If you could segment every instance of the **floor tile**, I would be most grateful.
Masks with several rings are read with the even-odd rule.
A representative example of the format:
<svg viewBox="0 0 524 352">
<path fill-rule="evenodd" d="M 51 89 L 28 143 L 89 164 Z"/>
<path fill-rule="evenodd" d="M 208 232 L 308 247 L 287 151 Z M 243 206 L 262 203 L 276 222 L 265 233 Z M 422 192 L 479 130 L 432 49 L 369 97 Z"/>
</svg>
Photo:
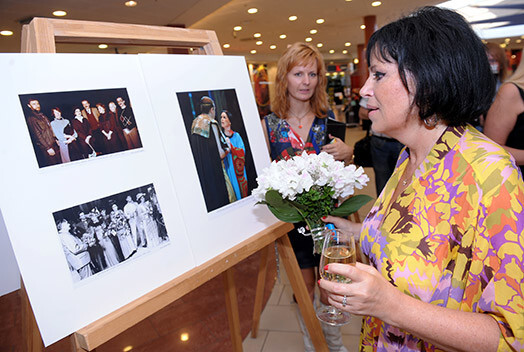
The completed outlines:
<svg viewBox="0 0 524 352">
<path fill-rule="evenodd" d="M 271 306 L 267 305 L 261 315 L 259 328 L 262 330 L 267 330 L 285 332 L 299 332 L 300 329 L 296 315 L 296 309 L 292 306 Z"/>
<path fill-rule="evenodd" d="M 270 331 L 267 338 L 263 348 L 261 352 L 304 352 L 304 347 L 302 338 L 302 334 L 299 332 L 290 332 Z"/>
<path fill-rule="evenodd" d="M 268 335 L 268 331 L 263 330 L 259 330 L 257 338 L 251 338 L 250 335 L 244 339 L 243 344 L 243 352 L 261 352 Z"/>
</svg>

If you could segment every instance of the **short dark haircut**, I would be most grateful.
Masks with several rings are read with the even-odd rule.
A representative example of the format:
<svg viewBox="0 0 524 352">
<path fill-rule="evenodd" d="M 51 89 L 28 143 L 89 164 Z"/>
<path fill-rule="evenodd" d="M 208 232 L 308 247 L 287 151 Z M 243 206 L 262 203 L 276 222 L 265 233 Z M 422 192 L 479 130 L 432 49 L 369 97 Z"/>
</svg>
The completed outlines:
<svg viewBox="0 0 524 352">
<path fill-rule="evenodd" d="M 450 126 L 464 125 L 485 113 L 490 107 L 495 91 L 495 84 L 483 43 L 462 16 L 453 11 L 436 7 L 429 6 L 421 8 L 413 13 L 381 28 L 372 35 L 369 41 L 366 54 L 369 66 L 371 54 L 387 62 L 396 62 L 403 85 L 408 89 L 407 76 L 413 79 L 415 86 L 414 102 L 420 110 L 420 118 L 424 119 L 435 114 Z"/>
</svg>

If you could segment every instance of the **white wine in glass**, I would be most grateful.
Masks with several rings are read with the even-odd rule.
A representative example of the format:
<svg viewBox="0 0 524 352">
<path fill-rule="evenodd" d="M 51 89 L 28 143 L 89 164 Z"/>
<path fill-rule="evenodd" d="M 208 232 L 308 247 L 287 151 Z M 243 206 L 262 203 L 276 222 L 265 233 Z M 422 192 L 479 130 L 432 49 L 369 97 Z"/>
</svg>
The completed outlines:
<svg viewBox="0 0 524 352">
<path fill-rule="evenodd" d="M 324 270 L 325 266 L 334 263 L 338 263 L 355 265 L 356 261 L 356 249 L 353 234 L 349 233 L 343 233 L 335 229 L 326 229 L 321 259 L 319 266 L 319 271 L 322 278 L 331 281 L 345 283 L 351 283 L 351 280 L 341 275 L 330 273 Z M 332 306 L 321 306 L 316 312 L 318 319 L 328 324 L 335 326 L 339 326 L 347 324 L 350 319 L 350 314 L 342 311 Z"/>
</svg>

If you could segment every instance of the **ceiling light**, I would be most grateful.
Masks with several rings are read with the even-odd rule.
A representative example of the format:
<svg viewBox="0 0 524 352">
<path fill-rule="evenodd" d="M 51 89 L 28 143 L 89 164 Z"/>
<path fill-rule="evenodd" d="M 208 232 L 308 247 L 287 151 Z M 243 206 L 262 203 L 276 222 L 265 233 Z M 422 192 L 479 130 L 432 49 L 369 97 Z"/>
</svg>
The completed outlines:
<svg viewBox="0 0 524 352">
<path fill-rule="evenodd" d="M 123 352 L 128 352 L 132 350 L 133 348 L 133 346 L 131 345 L 127 346 L 123 349 Z"/>
<path fill-rule="evenodd" d="M 278 47 L 275 45 L 270 45 L 269 49 L 270 48 L 272 50 L 276 49 Z"/>
<path fill-rule="evenodd" d="M 510 38 L 506 38 L 505 41 L 505 43 L 508 43 L 512 40 Z"/>
<path fill-rule="evenodd" d="M 230 44 L 229 43 L 225 43 L 224 45 L 223 43 L 223 47 L 227 49 L 230 48 Z"/>
<path fill-rule="evenodd" d="M 258 12 L 258 9 L 256 8 L 251 8 L 246 11 L 250 14 L 254 14 Z"/>
<path fill-rule="evenodd" d="M 9 36 L 13 35 L 13 32 L 9 30 L 2 30 L 1 32 L 0 30 L 0 35 L 5 36 Z"/>
<path fill-rule="evenodd" d="M 371 4 L 371 6 L 376 7 L 380 6 L 382 3 L 381 1 L 373 1 Z"/>
<path fill-rule="evenodd" d="M 67 12 L 62 10 L 57 10 L 52 13 L 52 14 L 57 17 L 62 17 L 67 15 Z"/>
<path fill-rule="evenodd" d="M 317 43 L 316 47 L 317 46 L 319 48 L 320 48 L 324 45 L 321 43 Z"/>
<path fill-rule="evenodd" d="M 501 45 L 500 43 L 500 47 L 504 49 L 505 47 L 506 49 L 507 44 L 506 43 L 502 43 Z"/>
<path fill-rule="evenodd" d="M 347 54 L 349 52 L 347 50 L 343 50 L 342 52 L 343 54 Z"/>
<path fill-rule="evenodd" d="M 258 45 L 262 45 L 263 43 L 263 41 L 258 41 L 254 44 Z"/>
<path fill-rule="evenodd" d="M 288 17 L 289 21 L 294 21 L 298 19 L 298 17 L 294 15 L 290 16 L 289 19 Z"/>
<path fill-rule="evenodd" d="M 336 51 L 332 49 L 328 51 L 330 52 L 328 53 L 332 54 Z"/>
<path fill-rule="evenodd" d="M 310 34 L 314 34 L 318 33 L 318 30 L 316 29 L 312 29 L 311 31 L 310 29 Z"/>
<path fill-rule="evenodd" d="M 354 64 L 358 64 L 359 63 L 359 59 L 357 58 L 356 57 L 353 61 Z"/>
<path fill-rule="evenodd" d="M 360 26 L 360 29 L 364 30 L 366 27 L 364 24 Z"/>
<path fill-rule="evenodd" d="M 239 31 L 242 30 L 242 26 L 236 26 L 232 29 L 235 31 Z"/>
<path fill-rule="evenodd" d="M 325 20 L 321 18 L 317 19 L 316 22 L 317 24 L 321 24 L 325 22 Z"/>
<path fill-rule="evenodd" d="M 521 39 L 517 39 L 516 42 L 518 44 L 519 44 L 523 41 Z M 0 33 L 1 35 L 1 31 Z"/>
<path fill-rule="evenodd" d="M 257 38 L 261 37 L 261 33 L 255 33 L 252 35 L 256 38 Z"/>
<path fill-rule="evenodd" d="M 282 34 L 278 37 L 281 39 L 285 39 L 287 36 L 284 34 Z"/>
<path fill-rule="evenodd" d="M 344 0 L 347 2 L 351 2 L 353 0 Z"/>
<path fill-rule="evenodd" d="M 189 339 L 189 334 L 187 333 L 182 333 L 180 336 L 180 340 L 185 342 L 186 341 L 190 340 Z"/>
<path fill-rule="evenodd" d="M 251 50 L 250 52 L 251 54 L 255 54 L 258 52 L 255 50 Z"/>
<path fill-rule="evenodd" d="M 344 45 L 347 47 L 351 46 L 351 43 L 350 42 L 346 42 Z"/>
<path fill-rule="evenodd" d="M 128 1 L 126 1 L 125 4 L 125 6 L 130 7 L 135 7 L 137 4 L 137 2 L 132 0 Z"/>
<path fill-rule="evenodd" d="M 98 47 L 100 49 L 107 49 L 108 47 L 108 45 L 106 44 L 99 44 Z"/>
<path fill-rule="evenodd" d="M 312 40 L 312 38 L 310 37 L 308 37 L 306 38 L 305 39 L 306 42 L 311 42 Z"/>
<path fill-rule="evenodd" d="M 511 55 L 511 59 L 515 59 L 516 57 L 516 55 Z"/>
</svg>

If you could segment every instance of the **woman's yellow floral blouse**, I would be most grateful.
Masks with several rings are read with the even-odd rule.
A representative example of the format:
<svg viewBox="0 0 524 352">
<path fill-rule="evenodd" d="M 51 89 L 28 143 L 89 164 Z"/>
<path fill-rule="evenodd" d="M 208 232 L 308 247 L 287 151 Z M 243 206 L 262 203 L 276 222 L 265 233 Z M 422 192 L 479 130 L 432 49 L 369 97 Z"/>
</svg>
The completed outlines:
<svg viewBox="0 0 524 352">
<path fill-rule="evenodd" d="M 524 186 L 522 177 L 513 160 L 502 148 L 471 127 L 462 127 L 448 127 L 413 177 L 409 186 L 395 200 L 391 199 L 400 177 L 404 172 L 409 154 L 406 149 L 401 153 L 394 173 L 364 222 L 361 237 L 362 249 L 379 272 L 401 291 L 425 302 L 457 310 L 489 314 L 499 323 L 500 333 L 499 351 L 524 351 L 524 300 L 523 296 L 524 278 Z M 437 351 L 436 347 L 404 331 L 371 317 L 365 317 L 361 338 L 361 351 Z"/>
</svg>

